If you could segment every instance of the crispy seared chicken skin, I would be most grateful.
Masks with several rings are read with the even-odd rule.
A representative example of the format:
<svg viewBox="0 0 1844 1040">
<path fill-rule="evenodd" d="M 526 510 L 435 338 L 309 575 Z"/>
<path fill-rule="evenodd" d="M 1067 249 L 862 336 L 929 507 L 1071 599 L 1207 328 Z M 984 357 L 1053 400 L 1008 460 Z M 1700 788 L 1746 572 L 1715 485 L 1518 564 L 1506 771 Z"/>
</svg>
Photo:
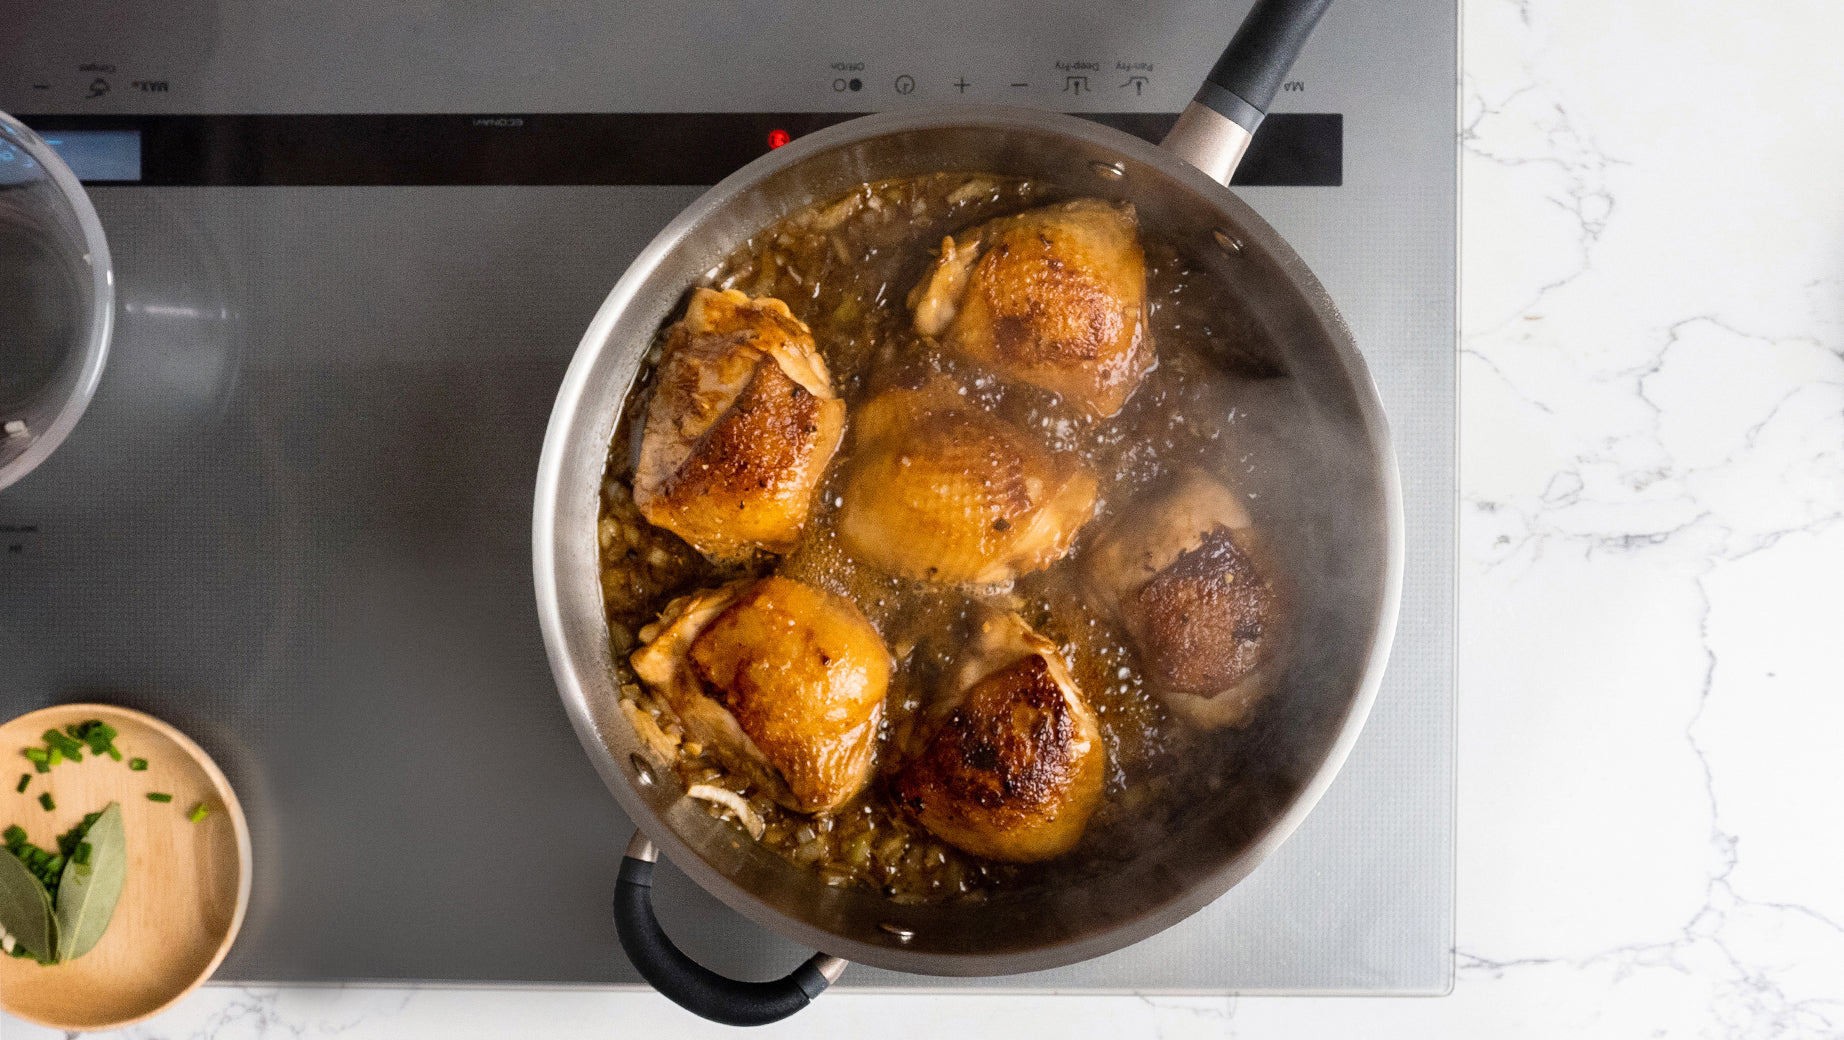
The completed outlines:
<svg viewBox="0 0 1844 1040">
<path fill-rule="evenodd" d="M 724 763 L 752 778 L 780 805 L 806 814 L 836 810 L 860 792 L 870 778 L 891 666 L 890 656 L 876 630 L 850 600 L 787 578 L 771 577 L 699 592 L 672 602 L 660 619 L 660 631 L 630 658 L 637 674 L 672 706 L 690 738 L 712 749 Z"/>
<path fill-rule="evenodd" d="M 1117 414 L 1154 361 L 1154 348 L 1147 330 L 1145 261 L 1133 206 L 1083 199 L 1000 218 L 944 242 L 936 265 L 910 295 L 916 329 L 1007 378 L 1032 384 L 1065 396 L 1096 417 Z"/>
<path fill-rule="evenodd" d="M 997 860 L 1029 863 L 1053 858 L 1075 847 L 1100 800 L 1105 778 L 1105 755 L 1096 716 L 1075 685 L 1053 643 L 1028 629 L 1014 614 L 991 617 L 962 673 L 962 689 L 937 708 L 938 720 L 926 730 L 921 751 L 904 766 L 894 782 L 894 797 L 931 833 L 967 852 Z"/>
<path fill-rule="evenodd" d="M 1178 714 L 1198 726 L 1208 728 L 1245 724 L 1271 683 L 1283 648 L 1285 604 L 1270 575 L 1273 571 L 1245 509 L 1225 485 L 1199 472 L 1188 469 L 1111 520 L 1084 553 L 1084 566 L 1091 598 L 1117 616 L 1136 641 L 1148 685 Z"/>
<path fill-rule="evenodd" d="M 839 534 L 852 554 L 892 574 L 952 584 L 1002 584 L 1062 558 L 1095 507 L 1097 481 L 1073 456 L 1055 454 L 1017 427 L 972 405 L 945 380 L 937 379 L 920 389 L 890 389 L 861 407 L 854 417 L 852 456 L 840 493 Z"/>
<path fill-rule="evenodd" d="M 809 331 L 780 300 L 698 288 L 683 319 L 669 330 L 644 428 L 634 486 L 635 503 L 651 523 L 670 530 L 713 559 L 737 557 L 756 549 L 785 553 L 795 547 L 808 518 L 812 495 L 843 436 L 846 407 L 831 388 L 828 372 Z"/>
</svg>

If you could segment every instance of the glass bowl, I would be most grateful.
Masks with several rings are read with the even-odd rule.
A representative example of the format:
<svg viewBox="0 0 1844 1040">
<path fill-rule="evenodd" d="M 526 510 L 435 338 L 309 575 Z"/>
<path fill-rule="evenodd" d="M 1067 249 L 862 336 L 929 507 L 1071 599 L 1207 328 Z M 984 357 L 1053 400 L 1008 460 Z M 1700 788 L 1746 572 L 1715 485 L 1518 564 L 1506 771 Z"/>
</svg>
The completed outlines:
<svg viewBox="0 0 1844 1040">
<path fill-rule="evenodd" d="M 17 481 L 48 457 L 71 431 L 86 408 L 99 382 L 107 354 L 114 320 L 114 283 L 109 251 L 100 222 L 77 178 L 41 136 L 0 112 L 0 490 Z"/>
</svg>

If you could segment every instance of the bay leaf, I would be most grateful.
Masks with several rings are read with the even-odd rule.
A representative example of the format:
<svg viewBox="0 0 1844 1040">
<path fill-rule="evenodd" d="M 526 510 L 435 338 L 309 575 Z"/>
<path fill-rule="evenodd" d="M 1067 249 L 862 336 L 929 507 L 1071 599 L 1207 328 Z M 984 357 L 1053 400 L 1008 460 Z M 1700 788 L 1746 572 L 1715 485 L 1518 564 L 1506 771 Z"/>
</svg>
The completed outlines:
<svg viewBox="0 0 1844 1040">
<path fill-rule="evenodd" d="M 19 860 L 9 852 L 0 848 L 0 926 L 13 936 L 16 942 L 40 960 L 50 960 L 56 953 L 57 941 L 56 922 L 50 895 L 40 880 Z"/>
<path fill-rule="evenodd" d="M 124 827 L 119 803 L 111 802 L 80 839 L 92 846 L 87 864 L 67 863 L 59 879 L 55 918 L 59 961 L 67 961 L 84 955 L 100 941 L 112 917 L 123 887 L 127 871 L 127 850 Z"/>
</svg>

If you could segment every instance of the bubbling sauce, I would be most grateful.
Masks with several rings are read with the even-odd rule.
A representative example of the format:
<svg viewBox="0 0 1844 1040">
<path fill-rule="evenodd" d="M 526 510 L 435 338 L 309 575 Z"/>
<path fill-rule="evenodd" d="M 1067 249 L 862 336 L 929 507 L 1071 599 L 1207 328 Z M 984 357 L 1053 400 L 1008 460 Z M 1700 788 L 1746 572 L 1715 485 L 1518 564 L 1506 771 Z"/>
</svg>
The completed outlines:
<svg viewBox="0 0 1844 1040">
<path fill-rule="evenodd" d="M 979 899 L 996 890 L 1060 882 L 1105 870 L 1172 832 L 1186 807 L 1223 789 L 1233 775 L 1238 731 L 1202 732 L 1176 719 L 1146 690 L 1135 650 L 1123 629 L 1086 601 L 1076 572 L 1083 541 L 1065 559 L 1004 589 L 976 591 L 890 577 L 852 559 L 835 532 L 841 453 L 819 489 L 801 546 L 787 555 L 719 566 L 640 516 L 630 493 L 636 443 L 659 350 L 657 343 L 630 394 L 610 448 L 599 529 L 604 595 L 624 709 L 658 757 L 670 763 L 686 785 L 715 784 L 740 794 L 765 825 L 760 841 L 834 885 L 869 885 L 897 903 Z M 869 787 L 836 814 L 809 817 L 783 809 L 684 736 L 671 711 L 636 679 L 626 657 L 654 633 L 649 627 L 672 598 L 740 578 L 773 572 L 851 598 L 879 631 L 895 660 L 880 746 L 905 747 L 983 608 L 1012 609 L 1062 649 L 1076 683 L 1098 716 L 1109 764 L 1105 797 L 1075 851 L 1043 864 L 1006 864 L 974 857 L 935 838 L 900 811 L 886 792 L 895 757 L 884 753 Z M 838 392 L 852 410 L 882 389 L 946 373 L 968 388 L 969 401 L 1038 435 L 1053 451 L 1076 453 L 1100 481 L 1100 505 L 1087 530 L 1179 466 L 1197 466 L 1235 479 L 1255 468 L 1237 405 L 1240 389 L 1283 376 L 1264 356 L 1253 324 L 1225 289 L 1151 229 L 1140 229 L 1147 260 L 1148 322 L 1157 362 L 1119 414 L 1097 422 L 1052 393 L 997 379 L 915 333 L 905 301 L 943 239 L 991 219 L 1067 198 L 1054 185 L 985 175 L 936 175 L 874 183 L 796 212 L 747 241 L 708 274 L 705 285 L 780 299 L 810 328 Z M 1250 494 L 1249 509 L 1260 526 L 1263 511 Z"/>
</svg>

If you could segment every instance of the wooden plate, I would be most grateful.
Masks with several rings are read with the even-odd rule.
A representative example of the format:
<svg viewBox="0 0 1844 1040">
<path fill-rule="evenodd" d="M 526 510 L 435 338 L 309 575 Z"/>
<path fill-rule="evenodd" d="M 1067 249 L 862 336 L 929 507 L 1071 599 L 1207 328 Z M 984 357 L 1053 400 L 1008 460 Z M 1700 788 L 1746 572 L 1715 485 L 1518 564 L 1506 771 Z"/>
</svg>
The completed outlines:
<svg viewBox="0 0 1844 1040">
<path fill-rule="evenodd" d="M 99 944 L 80 959 L 45 967 L 29 959 L 0 956 L 0 1008 L 20 1018 L 56 1029 L 94 1031 L 117 1028 L 158 1014 L 191 992 L 213 973 L 230 947 L 242 922 L 250 893 L 251 849 L 246 820 L 228 781 L 203 750 L 171 726 L 143 713 L 108 705 L 72 703 L 34 711 L 0 726 L 0 763 L 12 762 L 11 771 L 0 765 L 0 828 L 18 823 L 36 846 L 53 848 L 56 837 L 113 800 L 121 804 L 128 848 L 128 873 L 111 923 Z M 124 753 L 124 763 L 86 753 L 82 762 L 63 762 L 42 775 L 19 753 L 27 747 L 44 746 L 43 732 L 99 718 L 119 731 L 114 744 Z M 198 823 L 188 822 L 188 811 L 203 802 L 211 813 Z M 146 771 L 130 771 L 125 762 L 135 756 L 148 760 Z M 147 792 L 171 793 L 171 803 L 149 802 Z M 51 792 L 56 809 L 46 812 L 38 798 Z M 21 774 L 32 775 L 25 792 L 14 791 Z"/>
</svg>

